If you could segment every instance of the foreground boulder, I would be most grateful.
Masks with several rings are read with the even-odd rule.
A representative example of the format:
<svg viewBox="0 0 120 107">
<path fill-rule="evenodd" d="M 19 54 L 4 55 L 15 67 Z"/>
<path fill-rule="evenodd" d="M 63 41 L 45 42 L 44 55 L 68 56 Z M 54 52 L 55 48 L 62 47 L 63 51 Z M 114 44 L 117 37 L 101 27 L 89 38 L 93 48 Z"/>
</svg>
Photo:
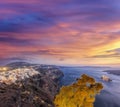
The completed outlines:
<svg viewBox="0 0 120 107">
<path fill-rule="evenodd" d="M 76 82 L 68 86 L 63 86 L 60 90 L 59 94 L 57 95 L 56 96 L 54 102 L 56 106 L 57 107 L 94 107 L 95 98 L 97 94 L 99 94 L 102 89 L 103 89 L 103 85 L 102 84 L 95 81 L 95 79 L 85 74 L 84 74 L 79 78 L 78 78 Z"/>
</svg>

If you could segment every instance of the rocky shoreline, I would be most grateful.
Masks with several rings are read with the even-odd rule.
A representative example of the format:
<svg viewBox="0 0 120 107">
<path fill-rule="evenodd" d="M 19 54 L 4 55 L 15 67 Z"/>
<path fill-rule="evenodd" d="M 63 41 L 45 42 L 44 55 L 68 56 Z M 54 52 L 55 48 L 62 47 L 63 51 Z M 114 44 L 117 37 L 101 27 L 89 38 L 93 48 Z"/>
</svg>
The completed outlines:
<svg viewBox="0 0 120 107">
<path fill-rule="evenodd" d="M 10 71 L 17 69 L 20 69 L 21 71 L 27 68 L 29 72 L 33 72 L 30 70 L 33 69 L 38 72 L 38 74 L 33 75 L 28 78 L 21 79 L 21 81 L 19 78 L 19 81 L 13 82 L 10 84 L 4 83 L 6 82 L 1 82 L 0 89 L 0 106 L 3 107 L 54 107 L 53 101 L 54 97 L 57 93 L 58 92 L 60 87 L 59 86 L 59 79 L 63 77 L 63 73 L 55 66 L 51 65 L 44 65 L 32 64 L 21 62 L 14 62 L 16 63 L 12 63 L 5 66 L 8 67 Z M 23 74 L 21 77 L 23 77 L 24 73 Z M 20 78 L 20 75 L 19 76 Z"/>
</svg>

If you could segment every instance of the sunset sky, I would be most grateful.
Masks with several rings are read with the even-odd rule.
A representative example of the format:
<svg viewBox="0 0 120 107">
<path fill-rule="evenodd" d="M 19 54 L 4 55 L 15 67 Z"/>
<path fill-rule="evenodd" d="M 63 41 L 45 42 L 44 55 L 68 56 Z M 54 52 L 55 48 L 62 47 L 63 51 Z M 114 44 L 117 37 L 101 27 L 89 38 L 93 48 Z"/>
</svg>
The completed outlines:
<svg viewBox="0 0 120 107">
<path fill-rule="evenodd" d="M 74 65 L 115 65 L 120 66 L 120 0 L 0 0 L 0 64 L 7 63 L 11 61 L 28 61 L 32 62 L 45 64 Z"/>
</svg>

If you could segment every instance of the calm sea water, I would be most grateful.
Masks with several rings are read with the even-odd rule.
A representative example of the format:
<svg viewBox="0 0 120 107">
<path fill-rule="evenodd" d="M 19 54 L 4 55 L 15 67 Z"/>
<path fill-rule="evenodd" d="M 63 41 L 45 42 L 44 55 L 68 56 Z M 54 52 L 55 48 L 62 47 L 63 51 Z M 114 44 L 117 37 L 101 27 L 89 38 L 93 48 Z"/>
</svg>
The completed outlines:
<svg viewBox="0 0 120 107">
<path fill-rule="evenodd" d="M 93 68 L 87 67 L 61 67 L 60 69 L 64 72 L 64 76 L 62 80 L 61 79 L 61 84 L 64 85 L 68 85 L 74 82 L 75 82 L 76 78 L 80 77 L 83 74 L 88 74 L 88 75 L 93 77 L 97 80 L 95 81 L 102 82 L 103 86 L 104 84 L 104 88 L 101 93 L 101 94 L 96 96 L 96 100 L 94 104 L 94 107 L 120 107 L 120 76 L 115 75 L 111 74 L 106 73 L 108 72 L 103 72 L 101 71 L 108 70 L 108 68 L 94 68 L 93 66 Z M 103 75 L 106 75 L 110 77 L 112 80 L 112 82 L 106 82 L 100 79 L 102 78 L 99 78 Z M 109 68 L 109 69 L 113 69 L 111 68 Z"/>
</svg>

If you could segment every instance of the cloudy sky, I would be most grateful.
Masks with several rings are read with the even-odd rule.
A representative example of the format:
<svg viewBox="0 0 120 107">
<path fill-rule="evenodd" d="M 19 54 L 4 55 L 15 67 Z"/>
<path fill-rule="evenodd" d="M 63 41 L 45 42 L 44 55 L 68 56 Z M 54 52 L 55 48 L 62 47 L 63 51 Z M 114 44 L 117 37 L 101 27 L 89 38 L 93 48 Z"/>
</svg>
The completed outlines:
<svg viewBox="0 0 120 107">
<path fill-rule="evenodd" d="M 120 0 L 0 0 L 0 64 L 4 63 L 8 63 L 10 61 L 31 61 L 39 63 L 48 64 L 57 64 L 80 65 L 120 65 Z"/>
</svg>

